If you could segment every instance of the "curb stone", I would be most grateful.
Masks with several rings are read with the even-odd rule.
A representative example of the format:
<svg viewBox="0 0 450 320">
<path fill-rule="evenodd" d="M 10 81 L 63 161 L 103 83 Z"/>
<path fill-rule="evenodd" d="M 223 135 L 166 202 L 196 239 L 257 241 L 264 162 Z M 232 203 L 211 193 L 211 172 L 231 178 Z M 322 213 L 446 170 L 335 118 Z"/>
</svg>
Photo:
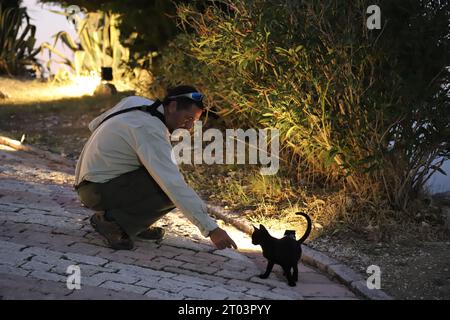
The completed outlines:
<svg viewBox="0 0 450 320">
<path fill-rule="evenodd" d="M 393 300 L 393 298 L 381 290 L 374 290 L 368 289 L 366 282 L 362 275 L 359 274 L 347 266 L 327 256 L 326 255 L 303 244 L 303 252 L 301 260 L 308 265 L 315 267 L 333 278 L 337 279 L 355 293 L 367 299 L 374 300 Z M 243 232 L 251 236 L 253 229 L 252 225 L 238 213 L 226 210 L 218 206 L 206 203 L 210 213 L 223 221 L 232 225 Z"/>
</svg>

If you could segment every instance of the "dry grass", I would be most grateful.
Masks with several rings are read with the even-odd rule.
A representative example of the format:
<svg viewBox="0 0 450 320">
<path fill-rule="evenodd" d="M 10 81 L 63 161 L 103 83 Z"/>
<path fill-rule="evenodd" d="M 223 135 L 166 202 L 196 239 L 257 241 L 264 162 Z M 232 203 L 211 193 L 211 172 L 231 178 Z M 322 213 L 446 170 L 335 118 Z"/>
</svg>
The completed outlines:
<svg viewBox="0 0 450 320">
<path fill-rule="evenodd" d="M 393 241 L 412 236 L 421 239 L 432 240 L 447 239 L 448 235 L 440 208 L 429 206 L 419 199 L 413 200 L 413 206 L 406 212 L 393 210 L 387 202 L 373 197 L 373 186 L 368 185 L 359 192 L 349 192 L 345 189 L 319 188 L 308 185 L 295 184 L 290 177 L 281 175 L 266 177 L 259 175 L 257 168 L 251 169 L 232 165 L 214 166 L 199 165 L 193 166 L 183 165 L 182 169 L 189 184 L 207 199 L 228 209 L 243 213 L 255 225 L 262 224 L 266 226 L 274 236 L 281 237 L 286 229 L 295 230 L 298 237 L 304 232 L 306 225 L 304 219 L 294 214 L 299 211 L 307 212 L 313 220 L 312 240 L 321 235 L 328 235 L 340 237 L 355 236 L 370 241 Z"/>
<path fill-rule="evenodd" d="M 86 96 L 78 97 L 71 95 L 64 95 L 62 90 L 58 91 L 56 87 L 46 82 L 0 78 L 0 91 L 6 93 L 10 98 L 0 100 L 0 134 L 18 140 L 25 134 L 25 143 L 29 144 L 75 159 L 81 151 L 82 146 L 90 133 L 87 126 L 92 119 L 105 110 L 111 107 L 121 99 L 123 95 L 97 97 L 93 96 Z"/>
</svg>

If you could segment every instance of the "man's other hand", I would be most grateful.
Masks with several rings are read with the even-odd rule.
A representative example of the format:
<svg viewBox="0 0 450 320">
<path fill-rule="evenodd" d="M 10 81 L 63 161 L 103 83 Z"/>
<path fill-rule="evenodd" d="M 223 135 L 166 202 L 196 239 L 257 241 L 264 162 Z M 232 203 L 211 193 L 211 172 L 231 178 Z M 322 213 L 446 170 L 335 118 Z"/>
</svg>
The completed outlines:
<svg viewBox="0 0 450 320">
<path fill-rule="evenodd" d="M 235 243 L 229 236 L 226 231 L 218 227 L 219 228 L 217 228 L 210 232 L 209 236 L 211 240 L 214 244 L 219 250 L 227 248 L 232 248 L 237 249 L 237 245 Z"/>
</svg>

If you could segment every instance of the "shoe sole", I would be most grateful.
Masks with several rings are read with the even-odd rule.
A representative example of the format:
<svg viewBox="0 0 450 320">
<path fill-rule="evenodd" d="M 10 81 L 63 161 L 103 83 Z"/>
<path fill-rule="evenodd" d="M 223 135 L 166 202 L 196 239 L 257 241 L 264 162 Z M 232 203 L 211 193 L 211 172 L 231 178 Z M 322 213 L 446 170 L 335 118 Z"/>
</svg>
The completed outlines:
<svg viewBox="0 0 450 320">
<path fill-rule="evenodd" d="M 147 242 L 154 242 L 158 243 L 162 241 L 164 238 L 164 236 L 160 238 L 156 239 L 140 238 L 142 237 L 136 236 L 136 239 L 140 241 Z"/>
</svg>

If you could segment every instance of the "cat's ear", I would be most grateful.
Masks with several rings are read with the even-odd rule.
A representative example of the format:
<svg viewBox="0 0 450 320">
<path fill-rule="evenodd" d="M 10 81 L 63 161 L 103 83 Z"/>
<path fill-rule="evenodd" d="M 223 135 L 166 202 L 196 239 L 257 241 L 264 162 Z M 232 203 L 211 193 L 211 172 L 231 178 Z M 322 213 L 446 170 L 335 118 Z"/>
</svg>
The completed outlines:
<svg viewBox="0 0 450 320">
<path fill-rule="evenodd" d="M 261 224 L 260 225 L 260 230 L 266 231 L 267 233 L 267 229 Z"/>
<path fill-rule="evenodd" d="M 256 226 L 252 225 L 255 231 L 258 231 L 259 230 Z"/>
</svg>

